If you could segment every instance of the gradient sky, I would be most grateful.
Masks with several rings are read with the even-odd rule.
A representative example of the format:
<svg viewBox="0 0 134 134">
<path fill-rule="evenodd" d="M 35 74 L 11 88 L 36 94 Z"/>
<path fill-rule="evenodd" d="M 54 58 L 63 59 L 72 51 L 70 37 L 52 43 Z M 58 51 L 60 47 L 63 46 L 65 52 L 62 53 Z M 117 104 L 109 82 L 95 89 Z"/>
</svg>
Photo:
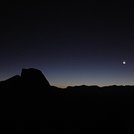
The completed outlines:
<svg viewBox="0 0 134 134">
<path fill-rule="evenodd" d="M 47 2 L 42 3 L 38 1 L 37 3 L 19 2 L 13 3 L 6 1 L 1 4 L 0 13 L 0 80 L 6 79 L 16 74 L 20 74 L 22 68 L 27 68 L 31 67 L 39 69 L 43 72 L 51 84 L 60 87 L 64 87 L 74 85 L 97 85 L 101 86 L 110 85 L 134 85 L 134 20 L 133 7 L 131 3 L 120 3 L 116 1 L 111 3 L 107 1 L 85 3 L 83 2 L 72 3 L 64 2 Z M 126 65 L 121 64 L 125 59 Z"/>
</svg>

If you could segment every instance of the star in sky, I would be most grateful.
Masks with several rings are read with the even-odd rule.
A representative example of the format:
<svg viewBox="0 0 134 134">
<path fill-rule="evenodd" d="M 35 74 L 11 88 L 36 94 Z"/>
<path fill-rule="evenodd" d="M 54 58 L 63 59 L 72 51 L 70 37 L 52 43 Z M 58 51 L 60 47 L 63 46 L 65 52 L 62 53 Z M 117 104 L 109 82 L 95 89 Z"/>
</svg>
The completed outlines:
<svg viewBox="0 0 134 134">
<path fill-rule="evenodd" d="M 126 63 L 126 61 L 123 61 L 123 65 L 127 64 Z"/>
</svg>

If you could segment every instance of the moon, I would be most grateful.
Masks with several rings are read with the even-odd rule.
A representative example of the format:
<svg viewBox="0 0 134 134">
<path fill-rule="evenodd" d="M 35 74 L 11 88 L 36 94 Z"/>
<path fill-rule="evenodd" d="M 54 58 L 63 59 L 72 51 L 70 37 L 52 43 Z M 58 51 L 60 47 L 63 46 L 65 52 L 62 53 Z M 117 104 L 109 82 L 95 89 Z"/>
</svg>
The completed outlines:
<svg viewBox="0 0 134 134">
<path fill-rule="evenodd" d="M 126 61 L 121 62 L 123 63 L 124 66 L 126 63 Z"/>
</svg>

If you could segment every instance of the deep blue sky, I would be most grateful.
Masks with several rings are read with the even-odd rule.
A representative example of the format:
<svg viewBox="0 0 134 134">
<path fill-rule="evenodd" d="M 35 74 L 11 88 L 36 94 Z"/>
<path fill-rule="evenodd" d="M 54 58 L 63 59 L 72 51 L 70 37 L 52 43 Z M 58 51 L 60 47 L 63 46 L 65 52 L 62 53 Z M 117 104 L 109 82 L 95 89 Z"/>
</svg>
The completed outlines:
<svg viewBox="0 0 134 134">
<path fill-rule="evenodd" d="M 61 87 L 65 87 L 71 85 L 98 85 L 100 86 L 117 84 L 118 85 L 134 84 L 134 46 L 134 21 L 133 8 L 130 3 L 121 3 L 116 1 L 111 3 L 103 1 L 99 2 L 95 1 L 91 3 L 87 3 L 81 2 L 73 3 L 64 2 L 60 3 L 56 2 L 32 3 L 19 2 L 13 3 L 7 1 L 1 4 L 2 8 L 0 10 L 0 80 L 6 79 L 16 74 L 20 74 L 22 68 L 27 68 L 32 67 L 41 69 L 52 85 L 55 85 Z M 125 66 L 122 63 L 124 59 L 127 63 Z"/>
</svg>

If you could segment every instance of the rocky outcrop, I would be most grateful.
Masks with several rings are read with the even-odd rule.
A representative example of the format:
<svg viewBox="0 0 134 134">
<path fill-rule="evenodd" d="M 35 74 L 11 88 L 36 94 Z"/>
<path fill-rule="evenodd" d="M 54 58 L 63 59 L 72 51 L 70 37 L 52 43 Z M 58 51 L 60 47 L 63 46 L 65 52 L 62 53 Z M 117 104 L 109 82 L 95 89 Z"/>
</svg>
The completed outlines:
<svg viewBox="0 0 134 134">
<path fill-rule="evenodd" d="M 29 90 L 30 91 L 34 89 L 36 89 L 37 92 L 37 89 L 44 89 L 50 87 L 50 85 L 48 81 L 41 71 L 37 69 L 31 68 L 27 69 L 22 69 L 21 76 L 17 75 L 10 78 L 4 81 L 1 81 L 0 84 L 0 88 L 3 89 L 10 89 L 10 91 L 16 90 L 17 92 L 23 90 L 21 91 L 27 90 L 27 91 Z M 2 91 L 7 91 L 5 90 L 4 90 Z"/>
<path fill-rule="evenodd" d="M 50 85 L 48 81 L 40 70 L 32 68 L 28 68 L 30 69 L 22 69 L 21 75 L 21 79 L 24 83 L 28 83 L 28 85 L 36 86 L 41 87 L 49 87 Z"/>
</svg>

